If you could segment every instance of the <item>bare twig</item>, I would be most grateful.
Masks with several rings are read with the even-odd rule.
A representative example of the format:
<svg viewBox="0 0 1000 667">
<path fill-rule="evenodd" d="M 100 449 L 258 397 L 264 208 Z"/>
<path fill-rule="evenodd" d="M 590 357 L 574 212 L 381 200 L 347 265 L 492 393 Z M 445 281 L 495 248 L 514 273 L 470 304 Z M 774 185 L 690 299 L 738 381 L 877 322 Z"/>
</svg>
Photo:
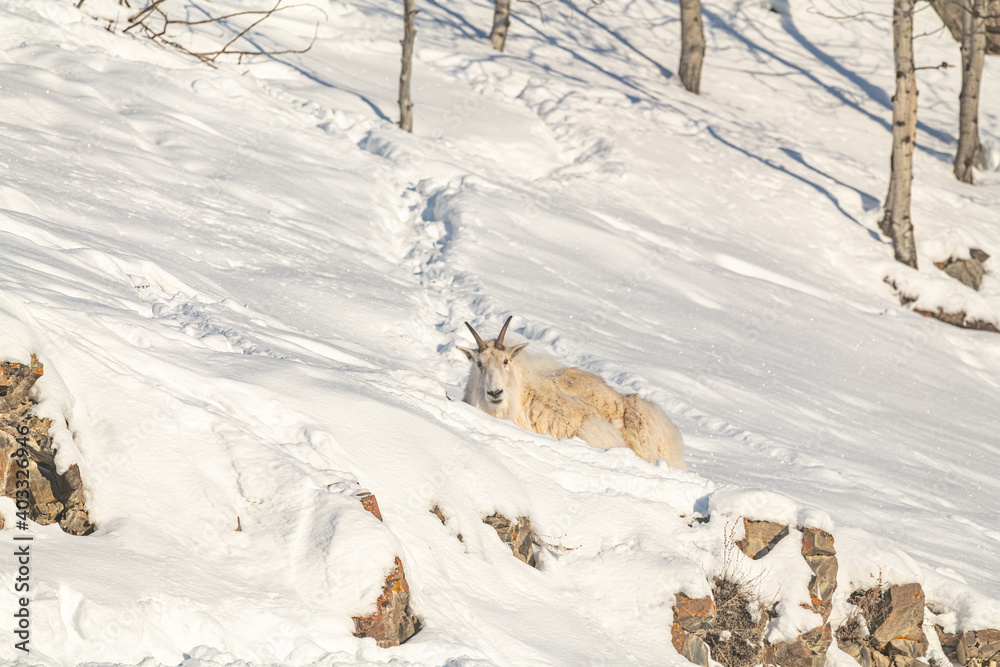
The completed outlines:
<svg viewBox="0 0 1000 667">
<path fill-rule="evenodd" d="M 869 11 L 863 11 L 848 15 L 843 15 L 839 16 L 827 14 L 819 10 L 815 7 L 808 7 L 807 12 L 818 15 L 822 17 L 834 20 L 849 20 L 859 18 L 865 16 L 875 16 L 883 18 L 892 18 L 892 14 L 887 14 Z"/>
<path fill-rule="evenodd" d="M 257 26 L 278 12 L 296 8 L 307 7 L 315 9 L 327 17 L 326 13 L 316 5 L 305 3 L 281 6 L 284 0 L 277 0 L 274 6 L 267 10 L 249 10 L 198 20 L 172 19 L 162 7 L 167 0 L 151 0 L 150 4 L 129 19 L 129 25 L 122 32 L 128 32 L 135 29 L 162 46 L 168 46 L 198 59 L 214 68 L 218 58 L 224 55 L 238 56 L 238 62 L 242 62 L 243 56 L 260 55 L 284 55 L 309 51 L 315 43 L 318 36 L 319 22 L 316 24 L 313 37 L 307 46 L 301 49 L 261 50 L 236 49 L 232 48 L 240 39 L 244 39 Z M 195 51 L 183 45 L 167 34 L 172 27 L 183 26 L 191 28 L 207 24 L 218 23 L 242 16 L 254 16 L 258 18 L 241 30 L 221 48 L 208 51 Z"/>
<path fill-rule="evenodd" d="M 852 14 L 839 16 L 827 14 L 821 11 L 814 6 L 807 8 L 807 12 L 821 16 L 833 20 L 849 20 L 867 16 L 872 16 L 892 19 L 892 14 L 888 14 L 865 10 Z M 929 3 L 916 9 L 914 13 L 918 13 L 932 7 Z"/>
<path fill-rule="evenodd" d="M 955 67 L 948 62 L 944 61 L 938 65 L 932 66 L 922 66 L 914 68 L 915 71 L 926 70 L 948 69 Z"/>
</svg>

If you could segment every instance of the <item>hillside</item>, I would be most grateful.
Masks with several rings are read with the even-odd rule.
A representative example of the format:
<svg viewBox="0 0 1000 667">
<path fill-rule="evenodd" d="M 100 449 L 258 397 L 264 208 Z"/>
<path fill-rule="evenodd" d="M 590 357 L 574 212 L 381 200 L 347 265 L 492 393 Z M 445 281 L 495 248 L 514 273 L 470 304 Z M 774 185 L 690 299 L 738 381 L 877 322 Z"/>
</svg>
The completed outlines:
<svg viewBox="0 0 1000 667">
<path fill-rule="evenodd" d="M 135 35 L 105 29 L 120 9 L 115 1 L 5 0 L 0 9 L 0 360 L 44 362 L 37 413 L 52 418 L 59 468 L 78 463 L 97 532 L 84 538 L 33 525 L 32 653 L 0 642 L 2 664 L 225 664 L 574 665 L 686 665 L 669 642 L 673 593 L 699 594 L 727 560 L 724 536 L 738 518 L 808 517 L 834 532 L 841 568 L 833 618 L 847 615 L 847 593 L 875 582 L 918 582 L 953 630 L 1000 628 L 1000 335 L 946 326 L 903 307 L 883 280 L 889 274 L 985 320 L 1000 323 L 1000 283 L 994 271 L 974 294 L 932 266 L 973 246 L 1000 257 L 1000 172 L 978 173 L 975 187 L 952 178 L 960 71 L 922 70 L 913 213 L 921 270 L 914 275 L 897 266 L 877 224 L 888 181 L 892 84 L 891 21 L 877 13 L 835 21 L 887 1 L 828 3 L 706 2 L 708 50 L 700 97 L 687 94 L 674 76 L 679 38 L 676 5 L 648 1 L 584 3 L 517 4 L 505 54 L 494 53 L 486 38 L 493 6 L 482 0 L 418 3 L 413 136 L 395 128 L 401 5 L 380 0 L 321 1 L 275 15 L 253 30 L 253 45 L 268 51 L 300 50 L 319 31 L 310 51 L 227 61 L 215 69 Z M 492 337 L 510 314 L 512 337 L 660 403 L 685 435 L 689 472 L 524 431 L 461 403 L 468 363 L 454 346 L 470 344 L 464 321 Z M 354 637 L 351 617 L 369 612 L 397 555 L 401 558 L 423 630 L 404 645 L 386 650 Z M 536 570 L 516 560 L 481 518 L 528 516 L 543 541 Z M 918 14 L 918 65 L 958 62 L 958 48 L 930 10 Z M 984 140 L 1000 142 L 1000 79 L 988 61 L 979 118 Z M 227 1 L 176 3 L 190 20 L 258 5 Z M 14 613 L 14 565 L 0 567 L 0 614 Z M 199 28 L 198 39 L 224 44 L 244 22 Z M 362 511 L 354 494 L 361 487 L 377 495 L 384 524 Z M 14 501 L 3 497 L 4 539 L 13 539 Z M 857 664 L 831 649 L 828 666 Z"/>
</svg>

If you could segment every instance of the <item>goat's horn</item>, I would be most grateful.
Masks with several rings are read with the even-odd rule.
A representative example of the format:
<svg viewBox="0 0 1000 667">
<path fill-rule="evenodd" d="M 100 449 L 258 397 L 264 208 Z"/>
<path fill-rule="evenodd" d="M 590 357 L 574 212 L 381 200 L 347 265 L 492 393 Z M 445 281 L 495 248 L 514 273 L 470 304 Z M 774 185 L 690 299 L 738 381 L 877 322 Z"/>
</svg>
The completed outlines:
<svg viewBox="0 0 1000 667">
<path fill-rule="evenodd" d="M 509 316 L 502 328 L 496 340 L 495 346 L 499 351 L 504 349 L 503 343 L 505 334 L 508 327 L 512 319 L 512 316 Z"/>
<path fill-rule="evenodd" d="M 476 342 L 478 346 L 479 351 L 482 351 L 486 349 L 486 345 L 482 339 L 471 325 L 467 322 L 464 322 L 470 331 Z"/>
</svg>

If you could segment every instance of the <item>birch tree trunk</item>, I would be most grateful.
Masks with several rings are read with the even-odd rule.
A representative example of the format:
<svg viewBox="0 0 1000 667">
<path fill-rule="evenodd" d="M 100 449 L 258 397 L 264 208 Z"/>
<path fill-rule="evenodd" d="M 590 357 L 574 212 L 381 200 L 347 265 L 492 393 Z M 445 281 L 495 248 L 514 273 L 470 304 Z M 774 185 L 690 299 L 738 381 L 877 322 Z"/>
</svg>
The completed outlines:
<svg viewBox="0 0 1000 667">
<path fill-rule="evenodd" d="M 696 94 L 700 94 L 700 80 L 705 51 L 705 42 L 702 19 L 701 0 L 680 0 L 682 42 L 679 69 L 679 75 L 683 84 L 688 91 Z"/>
<path fill-rule="evenodd" d="M 415 14 L 415 0 L 404 0 L 404 37 L 401 41 L 402 48 L 401 67 L 401 72 L 399 80 L 399 95 L 398 100 L 400 116 L 399 127 L 403 130 L 412 133 L 413 122 L 412 113 L 413 104 L 410 95 L 410 86 L 412 70 L 412 56 L 416 32 L 414 24 Z"/>
<path fill-rule="evenodd" d="M 980 87 L 984 65 L 986 48 L 986 18 L 987 4 L 986 0 L 961 0 L 962 11 L 962 87 L 960 97 L 960 111 L 958 144 L 954 166 L 954 172 L 957 179 L 968 184 L 974 183 L 973 168 L 977 163 L 980 151 L 980 141 L 978 123 L 978 111 Z"/>
<path fill-rule="evenodd" d="M 510 21 L 510 0 L 495 0 L 495 9 L 493 26 L 490 36 L 490 40 L 494 49 L 500 52 L 503 52 Z"/>
<path fill-rule="evenodd" d="M 892 238 L 897 260 L 912 267 L 917 268 L 917 260 L 911 216 L 911 199 L 914 151 L 916 136 L 917 112 L 917 92 L 913 50 L 913 20 L 915 0 L 894 0 L 893 22 L 896 87 L 893 99 L 893 144 L 889 190 L 885 205 L 885 215 L 879 226 Z"/>
</svg>

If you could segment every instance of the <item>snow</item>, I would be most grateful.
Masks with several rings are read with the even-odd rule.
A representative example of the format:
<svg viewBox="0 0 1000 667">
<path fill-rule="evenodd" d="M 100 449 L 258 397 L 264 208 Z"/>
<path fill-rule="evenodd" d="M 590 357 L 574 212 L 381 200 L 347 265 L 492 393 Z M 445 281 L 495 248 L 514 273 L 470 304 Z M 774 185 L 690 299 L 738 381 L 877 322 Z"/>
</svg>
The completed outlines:
<svg viewBox="0 0 1000 667">
<path fill-rule="evenodd" d="M 705 3 L 708 50 L 700 97 L 687 94 L 672 75 L 680 39 L 676 5 L 649 2 L 544 5 L 544 18 L 518 5 L 504 55 L 489 48 L 490 3 L 472 0 L 420 5 L 414 79 L 415 135 L 394 128 L 400 6 L 387 0 L 330 1 L 283 13 L 253 29 L 254 44 L 269 50 L 299 49 L 320 31 L 311 51 L 206 65 L 140 37 L 106 31 L 122 12 L 115 1 L 6 0 L 0 11 L 0 357 L 25 362 L 35 352 L 46 368 L 35 390 L 39 413 L 52 418 L 60 469 L 79 464 L 97 533 L 84 539 L 32 525 L 31 655 L 0 642 L 4 664 L 243 665 L 683 665 L 668 637 L 674 593 L 701 596 L 728 564 L 754 578 L 784 612 L 771 637 L 790 636 L 813 623 L 795 530 L 759 562 L 726 548 L 726 534 L 744 516 L 830 530 L 836 538 L 840 568 L 833 620 L 846 616 L 851 589 L 919 580 L 934 612 L 952 630 L 1000 627 L 1000 382 L 1000 337 L 921 318 L 900 304 L 883 278 L 919 288 L 924 309 L 953 304 L 997 324 L 1000 289 L 989 274 L 978 295 L 939 273 L 932 263 L 979 248 L 1000 257 L 1000 175 L 979 171 L 974 188 L 952 178 L 960 70 L 922 70 L 913 213 L 921 270 L 901 269 L 877 226 L 888 177 L 892 84 L 891 23 L 876 15 L 835 22 L 797 3 Z M 470 344 L 464 321 L 492 337 L 510 314 L 510 337 L 660 403 L 685 435 L 689 472 L 525 431 L 460 403 L 468 362 L 454 347 Z M 396 556 L 401 557 L 423 630 L 400 648 L 384 649 L 353 636 L 351 616 L 369 613 Z M 528 516 L 543 541 L 537 571 L 514 559 L 482 516 Z M 929 11 L 918 14 L 918 65 L 957 61 L 959 51 Z M 1000 90 L 988 64 L 980 103 L 984 138 L 1000 136 Z M 228 0 L 184 5 L 191 17 L 259 6 Z M 0 615 L 15 609 L 11 561 L 0 567 Z M 198 32 L 199 43 L 220 44 L 242 22 Z M 363 510 L 355 494 L 365 488 L 377 496 L 384 524 Z M 869 2 L 816 3 L 824 14 L 854 14 Z M 13 538 L 13 501 L 0 498 L 6 540 Z"/>
</svg>

